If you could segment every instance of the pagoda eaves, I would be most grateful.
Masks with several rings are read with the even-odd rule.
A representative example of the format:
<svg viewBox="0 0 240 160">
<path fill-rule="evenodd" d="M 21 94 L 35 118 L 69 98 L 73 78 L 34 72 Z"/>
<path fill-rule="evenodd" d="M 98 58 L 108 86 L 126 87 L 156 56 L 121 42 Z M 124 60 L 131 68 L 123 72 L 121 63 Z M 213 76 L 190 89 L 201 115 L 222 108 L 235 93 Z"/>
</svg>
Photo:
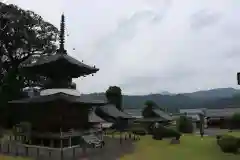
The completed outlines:
<svg viewBox="0 0 240 160">
<path fill-rule="evenodd" d="M 38 58 L 33 63 L 33 57 L 31 57 L 20 65 L 20 69 L 25 72 L 32 74 L 36 74 L 53 78 L 66 77 L 77 78 L 79 77 L 95 73 L 100 70 L 94 66 L 90 66 L 79 61 L 68 55 L 66 50 L 65 50 L 64 46 L 65 38 L 64 40 L 65 26 L 65 19 L 64 15 L 62 15 L 61 20 L 59 41 L 60 41 L 59 49 L 57 50 L 56 54 L 52 55 L 43 55 Z"/>
<path fill-rule="evenodd" d="M 54 54 L 56 55 L 46 56 L 42 56 L 34 63 L 24 65 L 24 63 L 20 66 L 22 67 L 19 68 L 28 73 L 32 73 L 42 75 L 49 77 L 65 77 L 67 76 L 73 78 L 77 78 L 79 77 L 95 73 L 100 70 L 99 69 L 85 64 L 77 60 L 66 54 Z"/>
</svg>

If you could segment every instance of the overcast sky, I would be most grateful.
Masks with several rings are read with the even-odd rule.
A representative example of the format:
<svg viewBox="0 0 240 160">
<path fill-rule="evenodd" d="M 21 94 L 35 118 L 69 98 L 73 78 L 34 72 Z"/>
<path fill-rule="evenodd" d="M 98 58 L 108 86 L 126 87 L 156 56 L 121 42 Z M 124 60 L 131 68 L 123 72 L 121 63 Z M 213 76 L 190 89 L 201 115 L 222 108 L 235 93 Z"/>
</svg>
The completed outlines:
<svg viewBox="0 0 240 160">
<path fill-rule="evenodd" d="M 76 80 L 79 91 L 84 93 L 105 91 L 109 85 L 117 85 L 121 87 L 124 94 L 140 94 L 155 93 L 166 91 L 176 93 L 185 92 L 222 87 L 237 87 L 236 73 L 240 70 L 240 0 L 7 0 L 10 2 L 18 5 L 23 8 L 32 10 L 39 14 L 45 19 L 58 26 L 59 26 L 61 11 L 65 13 L 68 33 L 67 44 L 68 53 L 79 60 L 83 60 L 88 64 L 95 65 L 101 70 L 92 77 L 80 78 Z"/>
</svg>

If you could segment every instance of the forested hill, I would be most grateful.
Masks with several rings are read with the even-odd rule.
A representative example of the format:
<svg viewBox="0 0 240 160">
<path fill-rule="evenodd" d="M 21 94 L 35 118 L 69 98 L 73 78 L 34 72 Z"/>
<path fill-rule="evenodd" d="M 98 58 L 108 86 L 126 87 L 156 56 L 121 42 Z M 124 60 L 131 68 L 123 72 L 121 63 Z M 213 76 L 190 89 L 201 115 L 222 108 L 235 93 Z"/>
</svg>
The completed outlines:
<svg viewBox="0 0 240 160">
<path fill-rule="evenodd" d="M 215 89 L 204 91 L 199 91 L 191 93 L 187 93 L 183 95 L 185 95 L 193 98 L 208 99 L 212 99 L 225 98 L 229 98 L 234 97 L 232 96 L 240 93 L 240 90 L 232 88 L 217 88 L 219 89 Z"/>
<path fill-rule="evenodd" d="M 124 95 L 123 98 L 123 107 L 126 108 L 140 108 L 144 107 L 144 102 L 147 100 L 153 100 L 159 107 L 166 108 L 171 111 L 175 111 L 180 108 L 217 108 L 236 107 L 240 107 L 240 90 L 239 90 L 232 88 L 218 88 L 220 89 L 215 89 L 211 90 L 194 92 L 192 93 L 178 94 L 168 94 L 166 95 L 160 94 L 140 95 L 142 96 L 136 95 Z M 104 93 L 92 93 L 94 94 L 89 94 L 84 96 L 92 96 L 98 98 L 96 99 L 101 99 L 105 98 Z"/>
</svg>

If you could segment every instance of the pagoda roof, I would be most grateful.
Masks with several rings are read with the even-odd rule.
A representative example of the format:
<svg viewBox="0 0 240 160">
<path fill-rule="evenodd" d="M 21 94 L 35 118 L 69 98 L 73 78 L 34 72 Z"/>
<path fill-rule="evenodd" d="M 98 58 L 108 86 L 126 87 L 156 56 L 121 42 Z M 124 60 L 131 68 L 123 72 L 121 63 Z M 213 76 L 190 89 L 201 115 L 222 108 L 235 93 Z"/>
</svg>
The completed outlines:
<svg viewBox="0 0 240 160">
<path fill-rule="evenodd" d="M 49 76 L 56 75 L 65 75 L 63 74 L 69 75 L 73 78 L 77 78 L 81 76 L 95 73 L 100 70 L 99 69 L 92 66 L 90 66 L 81 62 L 74 58 L 66 54 L 57 53 L 53 55 L 43 55 L 39 57 L 36 60 L 36 57 L 31 57 L 25 61 L 20 65 L 20 68 L 27 71 L 27 72 Z"/>
<path fill-rule="evenodd" d="M 62 13 L 61 20 L 60 28 L 59 41 L 59 48 L 56 53 L 57 54 L 49 55 L 42 55 L 37 58 L 38 57 L 31 57 L 20 65 L 20 68 L 25 69 L 26 72 L 32 74 L 40 74 L 40 75 L 58 79 L 59 77 L 63 77 L 65 78 L 69 77 L 73 78 L 77 78 L 81 76 L 92 74 L 97 72 L 100 69 L 85 64 L 75 59 L 67 54 L 67 52 L 64 47 L 65 39 L 65 17 Z"/>
<path fill-rule="evenodd" d="M 99 106 L 107 104 L 105 103 L 107 102 L 100 100 L 96 100 L 89 98 L 78 96 L 70 95 L 65 93 L 59 92 L 61 93 L 50 94 L 52 95 L 37 96 L 29 98 L 25 98 L 25 99 L 9 101 L 8 103 L 11 104 L 32 104 L 47 103 L 57 101 L 65 101 L 69 103 L 73 103 L 86 104 Z"/>
</svg>

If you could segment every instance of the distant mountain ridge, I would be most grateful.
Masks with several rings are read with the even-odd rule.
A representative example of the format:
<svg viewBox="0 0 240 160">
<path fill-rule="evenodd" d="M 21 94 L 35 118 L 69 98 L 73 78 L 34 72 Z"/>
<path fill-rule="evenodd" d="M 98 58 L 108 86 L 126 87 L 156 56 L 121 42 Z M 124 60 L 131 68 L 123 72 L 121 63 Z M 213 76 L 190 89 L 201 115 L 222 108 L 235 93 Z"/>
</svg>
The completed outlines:
<svg viewBox="0 0 240 160">
<path fill-rule="evenodd" d="M 214 89 L 208 90 L 200 91 L 189 93 L 187 93 L 183 94 L 192 98 L 201 98 L 205 99 L 222 98 L 230 98 L 235 95 L 238 94 L 240 94 L 240 90 L 232 88 L 216 88 L 218 89 Z"/>
<path fill-rule="evenodd" d="M 174 93 L 171 93 L 167 91 L 164 91 L 158 94 L 165 95 L 174 95 Z"/>
<path fill-rule="evenodd" d="M 216 89 L 194 92 L 192 93 L 174 94 L 167 92 L 162 93 L 160 94 L 138 95 L 123 95 L 123 107 L 126 108 L 131 108 L 142 109 L 146 100 L 153 100 L 159 107 L 164 108 L 168 108 L 166 109 L 173 112 L 181 108 L 183 109 L 190 108 L 217 108 L 236 107 L 240 107 L 240 90 L 232 88 L 218 88 Z M 105 94 L 106 93 L 93 93 L 91 94 L 84 94 L 81 96 L 91 96 L 92 98 L 99 99 L 106 99 Z"/>
</svg>

